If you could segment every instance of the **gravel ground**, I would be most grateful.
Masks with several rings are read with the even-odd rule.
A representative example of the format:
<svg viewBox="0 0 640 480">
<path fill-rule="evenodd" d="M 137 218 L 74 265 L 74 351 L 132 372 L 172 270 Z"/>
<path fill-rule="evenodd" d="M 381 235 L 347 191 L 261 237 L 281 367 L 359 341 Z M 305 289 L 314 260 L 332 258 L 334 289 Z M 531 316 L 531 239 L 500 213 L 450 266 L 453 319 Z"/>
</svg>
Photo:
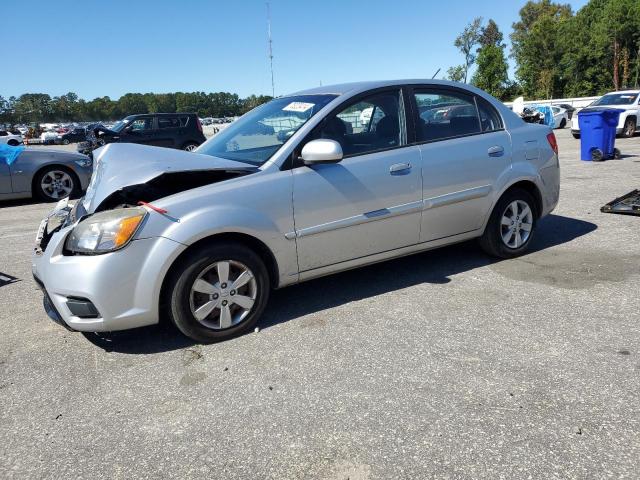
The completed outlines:
<svg viewBox="0 0 640 480">
<path fill-rule="evenodd" d="M 566 130 L 558 132 L 562 170 L 562 200 L 553 215 L 542 221 L 529 256 L 499 263 L 484 256 L 472 242 L 324 278 L 275 292 L 259 332 L 211 346 L 194 345 L 171 330 L 156 327 L 99 336 L 68 332 L 47 319 L 30 272 L 30 254 L 37 225 L 51 205 L 23 202 L 0 204 L 0 271 L 17 279 L 0 290 L 0 478 L 306 478 L 319 479 L 458 478 L 637 478 L 640 467 L 640 299 L 637 288 L 640 277 L 640 218 L 599 213 L 601 204 L 640 186 L 640 137 L 616 142 L 626 157 L 599 164 L 578 161 L 578 144 Z"/>
</svg>

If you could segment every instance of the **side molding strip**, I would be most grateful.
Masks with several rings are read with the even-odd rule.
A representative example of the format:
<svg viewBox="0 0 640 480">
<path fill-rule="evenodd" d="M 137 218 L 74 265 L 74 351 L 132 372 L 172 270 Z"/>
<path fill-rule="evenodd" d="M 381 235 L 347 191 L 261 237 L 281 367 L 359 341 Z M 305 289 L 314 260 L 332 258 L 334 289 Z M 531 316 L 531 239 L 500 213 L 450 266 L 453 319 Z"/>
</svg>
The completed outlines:
<svg viewBox="0 0 640 480">
<path fill-rule="evenodd" d="M 290 240 L 316 234 L 353 226 L 395 216 L 421 211 L 422 205 L 422 201 L 416 201 L 405 204 L 373 211 L 334 221 L 319 225 L 304 228 L 294 232 L 287 232 L 284 237 Z"/>
<path fill-rule="evenodd" d="M 478 198 L 481 198 L 489 195 L 492 190 L 492 185 L 487 185 L 448 194 L 430 198 L 423 201 L 423 209 L 427 210 L 428 209 L 440 207 Z"/>
</svg>

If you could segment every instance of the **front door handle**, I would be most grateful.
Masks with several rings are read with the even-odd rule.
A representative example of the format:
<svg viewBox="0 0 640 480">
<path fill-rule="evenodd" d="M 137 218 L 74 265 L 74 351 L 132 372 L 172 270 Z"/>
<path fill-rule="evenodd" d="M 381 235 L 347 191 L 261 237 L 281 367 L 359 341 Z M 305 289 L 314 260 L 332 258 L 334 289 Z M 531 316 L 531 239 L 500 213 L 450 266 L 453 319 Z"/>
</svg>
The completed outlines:
<svg viewBox="0 0 640 480">
<path fill-rule="evenodd" d="M 408 173 L 411 169 L 412 167 L 410 163 L 396 163 L 398 164 L 391 165 L 389 171 L 391 175 L 396 175 Z"/>
<path fill-rule="evenodd" d="M 503 155 L 504 153 L 504 148 L 501 146 L 493 146 L 488 149 L 488 155 L 492 157 L 499 157 Z"/>
</svg>

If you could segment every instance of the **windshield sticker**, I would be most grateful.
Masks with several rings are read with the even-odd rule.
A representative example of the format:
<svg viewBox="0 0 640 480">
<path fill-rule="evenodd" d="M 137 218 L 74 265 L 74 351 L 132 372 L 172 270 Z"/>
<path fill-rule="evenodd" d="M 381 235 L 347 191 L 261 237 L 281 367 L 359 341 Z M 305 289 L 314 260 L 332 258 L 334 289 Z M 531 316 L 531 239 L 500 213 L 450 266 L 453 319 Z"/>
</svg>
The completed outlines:
<svg viewBox="0 0 640 480">
<path fill-rule="evenodd" d="M 316 105 L 312 103 L 300 102 L 292 102 L 286 106 L 281 110 L 285 111 L 300 112 L 305 112 L 314 107 Z"/>
</svg>

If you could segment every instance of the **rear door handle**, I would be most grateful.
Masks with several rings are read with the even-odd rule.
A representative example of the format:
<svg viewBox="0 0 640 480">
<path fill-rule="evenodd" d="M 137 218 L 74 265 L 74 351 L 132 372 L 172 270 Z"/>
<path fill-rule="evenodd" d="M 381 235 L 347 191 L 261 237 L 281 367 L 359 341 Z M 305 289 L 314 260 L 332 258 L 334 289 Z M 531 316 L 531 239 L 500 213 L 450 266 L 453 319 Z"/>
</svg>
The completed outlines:
<svg viewBox="0 0 640 480">
<path fill-rule="evenodd" d="M 411 170 L 412 167 L 410 163 L 396 163 L 398 164 L 391 165 L 389 171 L 391 175 L 394 175 L 406 173 Z"/>
<path fill-rule="evenodd" d="M 493 146 L 488 149 L 488 155 L 492 157 L 499 157 L 503 155 L 504 153 L 504 148 L 501 146 Z"/>
</svg>

